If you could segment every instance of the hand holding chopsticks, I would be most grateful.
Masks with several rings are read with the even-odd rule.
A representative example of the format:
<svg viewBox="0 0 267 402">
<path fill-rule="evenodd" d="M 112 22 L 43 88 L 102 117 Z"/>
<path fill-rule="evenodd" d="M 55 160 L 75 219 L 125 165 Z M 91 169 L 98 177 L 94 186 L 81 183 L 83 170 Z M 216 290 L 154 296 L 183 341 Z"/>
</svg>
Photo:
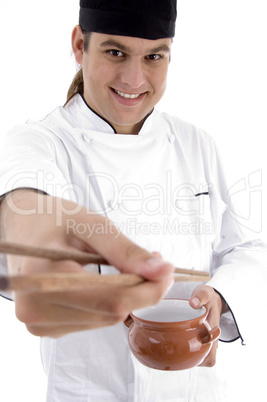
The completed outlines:
<svg viewBox="0 0 267 402">
<path fill-rule="evenodd" d="M 123 273 L 118 275 L 104 275 L 90 274 L 86 272 L 84 273 L 46 273 L 23 276 L 16 276 L 0 277 L 0 289 L 4 290 L 23 291 L 61 291 L 83 289 L 87 289 L 91 287 L 107 285 L 110 286 L 131 286 L 136 285 L 145 281 L 140 275 Z M 49 249 L 33 247 L 19 244 L 13 244 L 6 242 L 0 241 L 0 252 L 2 253 L 50 259 L 54 261 L 67 260 L 71 260 L 83 264 L 98 264 L 109 265 L 108 262 L 99 255 L 76 251 L 60 250 Z M 175 272 L 174 281 L 178 282 L 187 281 L 207 281 L 210 277 L 208 273 L 201 271 L 180 268 L 176 268 Z"/>
</svg>

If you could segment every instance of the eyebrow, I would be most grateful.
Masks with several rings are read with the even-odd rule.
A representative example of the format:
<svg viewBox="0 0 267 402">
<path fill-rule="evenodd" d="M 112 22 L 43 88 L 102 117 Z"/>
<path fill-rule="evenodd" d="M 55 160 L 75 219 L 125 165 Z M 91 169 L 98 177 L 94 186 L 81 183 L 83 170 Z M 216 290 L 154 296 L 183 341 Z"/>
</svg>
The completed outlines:
<svg viewBox="0 0 267 402">
<path fill-rule="evenodd" d="M 125 52 L 130 53 L 131 51 L 132 50 L 128 47 L 117 41 L 112 39 L 109 39 L 99 44 L 102 47 L 115 47 Z M 150 54 L 157 53 L 162 51 L 168 53 L 170 53 L 170 47 L 165 44 L 163 44 L 149 50 L 145 53 Z"/>
</svg>

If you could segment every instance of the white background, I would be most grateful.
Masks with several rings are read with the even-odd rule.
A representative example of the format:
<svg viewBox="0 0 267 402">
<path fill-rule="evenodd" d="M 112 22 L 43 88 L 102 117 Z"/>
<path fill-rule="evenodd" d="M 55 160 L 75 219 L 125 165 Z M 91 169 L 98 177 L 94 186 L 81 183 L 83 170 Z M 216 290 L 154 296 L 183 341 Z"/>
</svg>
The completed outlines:
<svg viewBox="0 0 267 402">
<path fill-rule="evenodd" d="M 174 42 L 169 78 L 169 86 L 164 100 L 157 106 L 162 110 L 178 116 L 201 127 L 214 137 L 221 152 L 229 182 L 236 193 L 239 185 L 248 193 L 241 218 L 243 223 L 256 234 L 266 238 L 266 186 L 267 164 L 265 155 L 267 128 L 266 114 L 267 108 L 267 72 L 266 45 L 267 35 L 266 12 L 266 0 L 178 0 L 178 11 L 177 34 Z M 71 54 L 70 39 L 72 28 L 78 21 L 78 0 L 48 0 L 41 2 L 34 0 L 0 1 L 0 24 L 1 56 L 0 74 L 1 80 L 1 115 L 0 136 L 15 124 L 22 123 L 29 118 L 37 119 L 64 102 L 67 89 L 76 70 L 75 62 Z M 26 332 L 23 325 L 15 319 L 13 303 L 0 299 L 0 399 L 5 402 L 24 400 L 28 402 L 43 402 L 45 398 L 45 379 L 39 356 L 39 340 Z M 262 360 L 266 359 L 260 338 L 255 337 L 255 345 L 241 347 L 238 343 L 220 346 L 222 351 L 229 354 L 229 386 L 232 391 L 231 401 L 264 400 L 264 375 L 262 371 Z"/>
</svg>

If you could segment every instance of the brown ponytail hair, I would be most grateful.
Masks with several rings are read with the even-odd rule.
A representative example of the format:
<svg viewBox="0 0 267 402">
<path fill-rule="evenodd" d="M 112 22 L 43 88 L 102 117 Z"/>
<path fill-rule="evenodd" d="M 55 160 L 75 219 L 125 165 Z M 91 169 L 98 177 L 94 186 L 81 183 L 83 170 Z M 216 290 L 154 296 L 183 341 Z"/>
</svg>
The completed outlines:
<svg viewBox="0 0 267 402">
<path fill-rule="evenodd" d="M 78 93 L 83 94 L 84 85 L 83 78 L 83 72 L 81 67 L 77 72 L 73 79 L 73 80 L 68 90 L 67 97 L 67 99 L 65 105 Z"/>
<path fill-rule="evenodd" d="M 65 105 L 78 93 L 83 94 L 84 87 L 83 74 L 82 68 L 80 68 L 75 75 L 67 93 L 67 99 Z M 82 30 L 82 31 L 84 35 L 84 51 L 87 52 L 88 50 L 90 40 L 90 36 L 91 32 L 89 32 Z"/>
</svg>

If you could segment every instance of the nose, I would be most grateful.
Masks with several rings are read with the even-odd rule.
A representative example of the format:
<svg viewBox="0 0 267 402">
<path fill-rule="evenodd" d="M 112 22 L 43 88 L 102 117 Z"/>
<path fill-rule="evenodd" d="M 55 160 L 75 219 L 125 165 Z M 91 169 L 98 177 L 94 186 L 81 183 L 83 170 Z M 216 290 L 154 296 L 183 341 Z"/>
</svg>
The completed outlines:
<svg viewBox="0 0 267 402">
<path fill-rule="evenodd" d="M 121 74 L 121 81 L 124 85 L 134 89 L 140 88 L 145 82 L 145 75 L 144 66 L 143 66 L 141 61 L 130 60 L 126 63 L 125 63 L 122 69 Z"/>
</svg>

